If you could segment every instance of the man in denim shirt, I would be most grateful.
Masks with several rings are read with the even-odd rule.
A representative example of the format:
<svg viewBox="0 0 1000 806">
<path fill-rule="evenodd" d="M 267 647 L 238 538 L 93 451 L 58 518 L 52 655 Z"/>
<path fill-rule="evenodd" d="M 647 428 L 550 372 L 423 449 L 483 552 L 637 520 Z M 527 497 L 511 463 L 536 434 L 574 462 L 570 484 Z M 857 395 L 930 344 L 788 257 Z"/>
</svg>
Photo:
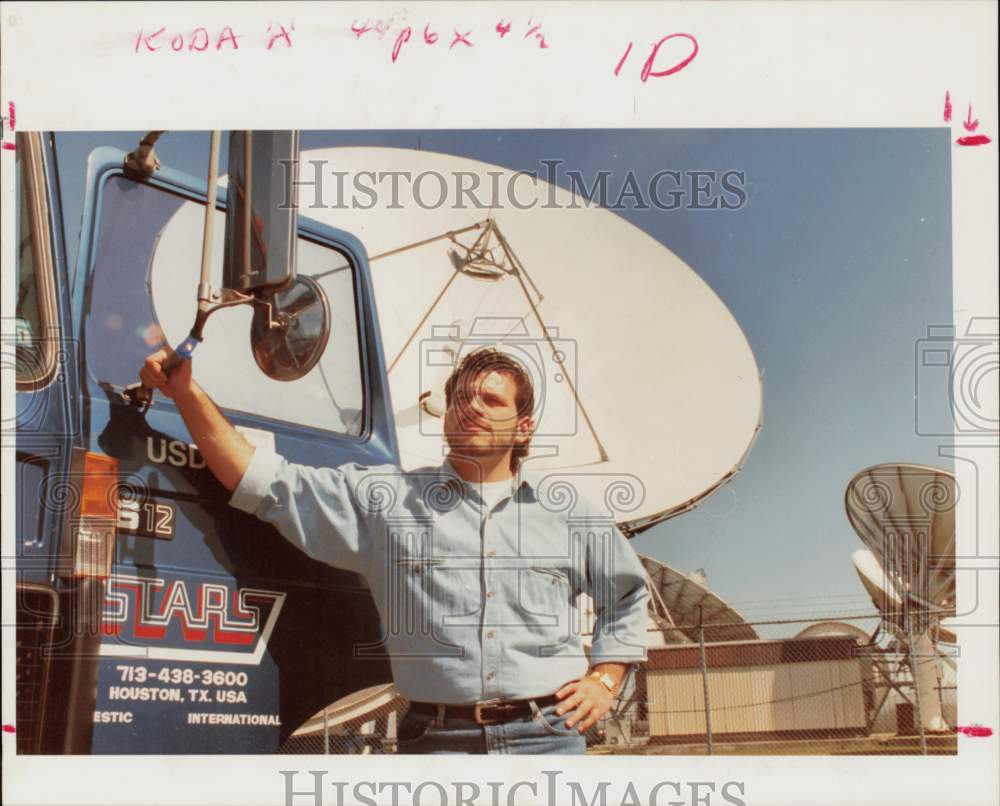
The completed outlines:
<svg viewBox="0 0 1000 806">
<path fill-rule="evenodd" d="M 447 381 L 444 426 L 449 452 L 443 465 L 405 472 L 395 466 L 315 468 L 289 463 L 270 451 L 250 446 L 191 378 L 190 362 L 181 363 L 168 377 L 162 372 L 165 350 L 150 356 L 140 373 L 144 384 L 172 396 L 210 469 L 233 495 L 230 504 L 274 525 L 285 538 L 316 559 L 363 574 L 368 580 L 383 623 L 396 687 L 412 704 L 398 731 L 400 753 L 583 753 L 585 732 L 608 712 L 631 665 L 645 660 L 644 635 L 648 621 L 646 577 L 639 560 L 610 517 L 593 509 L 565 484 L 544 485 L 520 467 L 533 433 L 534 396 L 530 378 L 513 358 L 486 348 L 467 356 Z M 588 660 L 577 601 L 582 592 L 592 597 L 596 622 Z"/>
</svg>

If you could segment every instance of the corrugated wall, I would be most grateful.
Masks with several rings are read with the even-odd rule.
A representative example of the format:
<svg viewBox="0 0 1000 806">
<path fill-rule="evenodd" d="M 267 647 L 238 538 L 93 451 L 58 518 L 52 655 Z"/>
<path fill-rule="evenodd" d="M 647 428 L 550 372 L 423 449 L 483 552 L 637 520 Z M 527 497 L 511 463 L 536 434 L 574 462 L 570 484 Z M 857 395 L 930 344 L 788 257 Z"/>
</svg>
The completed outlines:
<svg viewBox="0 0 1000 806">
<path fill-rule="evenodd" d="M 713 734 L 776 733 L 846 729 L 865 729 L 866 717 L 862 661 L 858 658 L 838 660 L 708 669 L 708 682 Z M 701 669 L 647 669 L 650 736 L 704 735 L 705 731 L 703 683 Z"/>
</svg>

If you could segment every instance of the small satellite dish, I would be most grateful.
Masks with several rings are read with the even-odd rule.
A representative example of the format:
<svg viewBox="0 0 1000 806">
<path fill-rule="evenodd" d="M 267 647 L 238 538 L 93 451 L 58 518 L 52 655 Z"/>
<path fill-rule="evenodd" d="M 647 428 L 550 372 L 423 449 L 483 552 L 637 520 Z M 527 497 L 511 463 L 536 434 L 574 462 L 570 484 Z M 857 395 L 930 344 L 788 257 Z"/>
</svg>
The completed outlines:
<svg viewBox="0 0 1000 806">
<path fill-rule="evenodd" d="M 699 616 L 704 626 L 705 642 L 714 642 L 758 640 L 759 636 L 745 618 L 703 584 L 703 575 L 694 574 L 686 575 L 659 561 L 644 555 L 639 556 L 652 585 L 654 606 L 658 622 L 669 621 L 670 631 L 680 632 L 690 641 L 699 642 Z"/>
<path fill-rule="evenodd" d="M 890 463 L 870 467 L 856 474 L 845 491 L 845 507 L 849 521 L 869 551 L 851 555 L 861 580 L 899 642 L 906 646 L 923 729 L 934 732 L 947 730 L 938 682 L 941 665 L 935 641 L 956 642 L 953 632 L 941 626 L 942 619 L 955 615 L 955 506 L 958 494 L 953 474 L 942 469 L 921 465 Z"/>
<path fill-rule="evenodd" d="M 845 637 L 853 638 L 862 643 L 866 643 L 870 640 L 871 636 L 859 627 L 846 622 L 830 621 L 825 621 L 809 625 L 796 634 L 795 638 Z"/>
<path fill-rule="evenodd" d="M 316 365 L 326 347 L 330 330 L 330 307 L 326 296 L 319 284 L 309 276 L 299 276 L 289 288 L 262 296 L 262 302 L 256 304 L 251 327 L 251 347 L 258 366 L 270 378 L 281 381 L 294 381 L 304 376 Z"/>
<path fill-rule="evenodd" d="M 372 719 L 391 708 L 402 708 L 406 703 L 392 683 L 375 685 L 352 693 L 339 699 L 310 718 L 292 734 L 295 738 L 321 734 L 325 730 L 362 720 Z"/>
<path fill-rule="evenodd" d="M 856 474 L 846 488 L 845 507 L 848 519 L 862 541 L 872 553 L 899 597 L 908 597 L 910 607 L 926 609 L 937 620 L 955 613 L 955 509 L 957 494 L 954 476 L 948 471 L 924 465 L 890 463 L 871 467 Z"/>
</svg>

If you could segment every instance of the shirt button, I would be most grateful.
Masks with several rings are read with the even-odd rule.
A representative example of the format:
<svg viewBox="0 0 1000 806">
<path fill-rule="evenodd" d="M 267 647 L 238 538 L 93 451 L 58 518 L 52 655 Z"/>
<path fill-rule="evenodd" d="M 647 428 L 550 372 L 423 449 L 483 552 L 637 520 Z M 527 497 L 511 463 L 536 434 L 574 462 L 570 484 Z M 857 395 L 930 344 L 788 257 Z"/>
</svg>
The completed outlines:
<svg viewBox="0 0 1000 806">
<path fill-rule="evenodd" d="M 487 599 L 488 598 L 492 598 L 494 596 L 494 592 L 493 591 L 488 591 L 486 594 Z"/>
<path fill-rule="evenodd" d="M 491 638 L 490 639 L 494 638 L 495 633 L 493 632 L 495 631 L 491 630 L 487 632 L 487 638 Z"/>
<path fill-rule="evenodd" d="M 495 672 L 490 671 L 486 676 L 487 681 L 488 680 L 492 680 L 495 676 Z"/>
<path fill-rule="evenodd" d="M 487 556 L 492 558 L 496 556 L 496 551 L 491 549 L 487 552 Z"/>
</svg>

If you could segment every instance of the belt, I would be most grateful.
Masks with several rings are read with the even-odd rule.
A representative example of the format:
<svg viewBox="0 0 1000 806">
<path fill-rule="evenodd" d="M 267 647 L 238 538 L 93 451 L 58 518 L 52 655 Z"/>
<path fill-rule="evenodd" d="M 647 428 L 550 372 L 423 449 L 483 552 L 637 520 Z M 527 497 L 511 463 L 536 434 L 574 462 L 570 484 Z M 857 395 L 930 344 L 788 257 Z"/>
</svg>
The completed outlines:
<svg viewBox="0 0 1000 806">
<path fill-rule="evenodd" d="M 553 693 L 543 697 L 514 700 L 492 700 L 480 702 L 470 705 L 440 705 L 433 703 L 411 701 L 411 709 L 416 712 L 437 717 L 440 708 L 443 708 L 443 719 L 460 719 L 472 721 L 482 725 L 500 724 L 532 715 L 530 704 L 533 700 L 537 707 L 542 708 L 560 701 Z"/>
</svg>

